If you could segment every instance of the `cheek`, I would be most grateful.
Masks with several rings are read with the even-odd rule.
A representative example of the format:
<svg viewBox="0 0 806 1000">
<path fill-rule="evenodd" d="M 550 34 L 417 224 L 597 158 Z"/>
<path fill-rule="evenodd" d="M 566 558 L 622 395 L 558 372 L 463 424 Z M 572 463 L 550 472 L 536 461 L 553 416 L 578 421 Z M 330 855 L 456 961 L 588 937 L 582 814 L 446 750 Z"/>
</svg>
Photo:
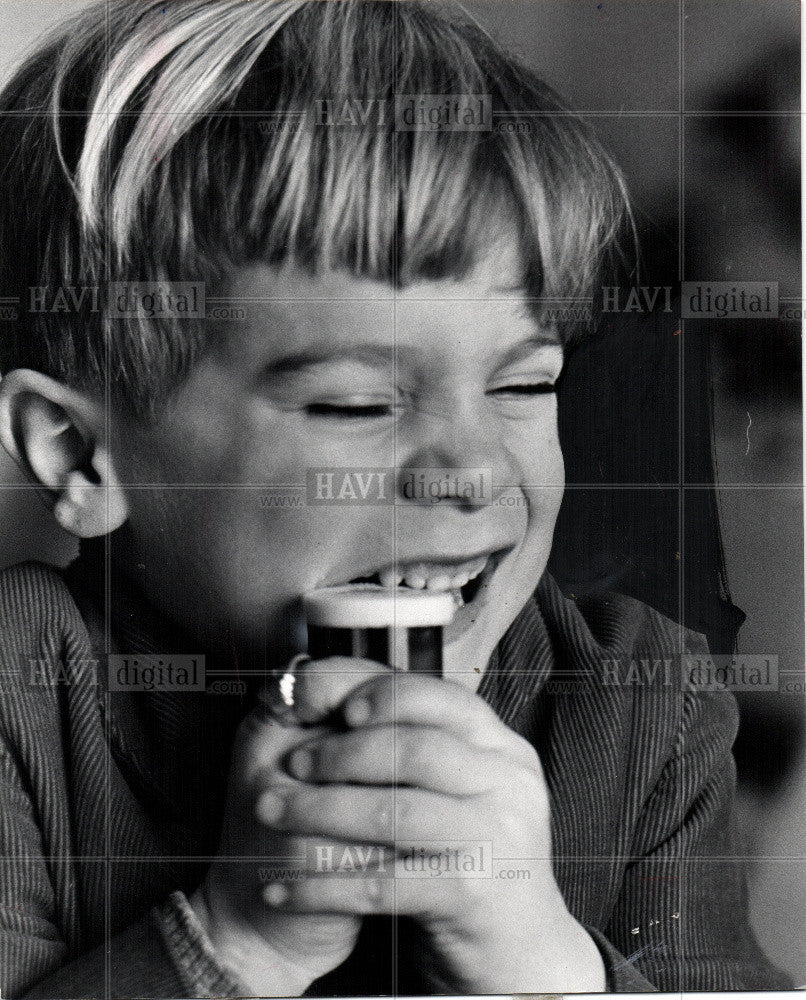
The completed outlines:
<svg viewBox="0 0 806 1000">
<path fill-rule="evenodd" d="M 557 435 L 554 433 L 543 438 L 533 450 L 525 480 L 524 492 L 528 500 L 529 530 L 542 537 L 545 545 L 550 545 L 555 525 L 563 497 L 565 485 L 565 471 L 563 455 Z"/>
<path fill-rule="evenodd" d="M 373 553 L 393 549 L 395 518 L 392 508 L 366 507 L 345 507 L 310 503 L 305 490 L 263 489 L 243 489 L 229 493 L 229 504 L 223 497 L 209 522 L 208 544 L 215 547 L 215 561 L 226 591 L 239 594 L 239 602 L 281 603 L 295 598 L 304 591 L 320 585 L 329 574 L 346 572 L 351 564 L 371 561 Z"/>
<path fill-rule="evenodd" d="M 561 448 L 559 438 L 555 430 L 551 437 L 546 443 L 543 459 L 543 464 L 548 473 L 546 480 L 562 489 L 565 484 L 565 472 L 564 459 Z"/>
<path fill-rule="evenodd" d="M 563 489 L 565 484 L 565 466 L 555 419 L 542 424 L 528 433 L 521 435 L 513 447 L 513 452 L 517 457 L 521 481 L 526 489 L 542 488 L 554 491 Z"/>
</svg>

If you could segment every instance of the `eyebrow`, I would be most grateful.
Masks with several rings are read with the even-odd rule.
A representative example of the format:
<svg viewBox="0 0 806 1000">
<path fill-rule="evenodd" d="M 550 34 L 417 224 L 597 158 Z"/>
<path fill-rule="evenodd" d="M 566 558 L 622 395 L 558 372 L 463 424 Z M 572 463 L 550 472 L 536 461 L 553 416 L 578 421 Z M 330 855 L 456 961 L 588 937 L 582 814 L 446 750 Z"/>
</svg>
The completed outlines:
<svg viewBox="0 0 806 1000">
<path fill-rule="evenodd" d="M 397 354 L 410 353 L 408 348 L 367 344 L 353 344 L 336 347 L 328 342 L 320 345 L 312 345 L 303 350 L 283 356 L 269 363 L 264 370 L 269 377 L 290 374 L 320 365 L 342 361 L 356 361 L 369 367 L 382 368 L 393 365 Z"/>
<path fill-rule="evenodd" d="M 564 360 L 565 354 L 563 346 L 557 336 L 544 332 L 513 345 L 513 347 L 503 353 L 503 355 L 496 359 L 499 367 L 503 367 L 509 364 L 516 363 L 529 357 L 542 349 L 556 349 Z"/>
<path fill-rule="evenodd" d="M 332 343 L 313 344 L 303 350 L 285 355 L 270 362 L 264 369 L 265 375 L 270 378 L 290 375 L 313 367 L 345 361 L 357 362 L 371 368 L 382 369 L 392 367 L 397 360 L 416 356 L 416 350 L 410 345 L 347 344 L 342 347 L 335 347 Z M 496 360 L 499 365 L 514 363 L 541 349 L 554 348 L 563 351 L 562 344 L 556 336 L 546 332 L 542 332 L 518 343 Z"/>
</svg>

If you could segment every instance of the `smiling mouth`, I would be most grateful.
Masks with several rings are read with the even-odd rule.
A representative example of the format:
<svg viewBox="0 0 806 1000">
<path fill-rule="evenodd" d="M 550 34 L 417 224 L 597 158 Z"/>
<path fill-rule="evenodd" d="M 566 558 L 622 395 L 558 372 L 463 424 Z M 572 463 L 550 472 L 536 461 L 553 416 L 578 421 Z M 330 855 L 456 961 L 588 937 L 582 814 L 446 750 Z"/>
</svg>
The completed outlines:
<svg viewBox="0 0 806 1000">
<path fill-rule="evenodd" d="M 484 582 L 490 577 L 505 554 L 506 549 L 493 552 L 463 560 L 420 560 L 409 562 L 402 562 L 384 568 L 370 575 L 353 578 L 349 584 L 373 584 L 388 588 L 400 587 L 415 590 L 426 590 L 430 592 L 452 592 L 458 604 L 470 604 L 478 594 Z"/>
</svg>

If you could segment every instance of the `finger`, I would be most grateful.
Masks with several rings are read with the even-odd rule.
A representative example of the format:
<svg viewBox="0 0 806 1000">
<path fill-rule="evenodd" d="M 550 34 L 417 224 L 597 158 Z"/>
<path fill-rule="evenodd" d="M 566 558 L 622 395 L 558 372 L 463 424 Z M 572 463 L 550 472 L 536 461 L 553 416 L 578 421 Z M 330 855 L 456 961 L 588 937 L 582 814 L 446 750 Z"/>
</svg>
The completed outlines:
<svg viewBox="0 0 806 1000">
<path fill-rule="evenodd" d="M 489 893 L 489 870 L 475 878 L 476 886 L 467 886 L 469 878 L 445 873 L 443 877 L 435 873 L 436 867 L 428 872 L 431 856 L 424 855 L 422 868 L 417 857 L 400 858 L 392 864 L 364 872 L 314 876 L 295 882 L 267 886 L 262 897 L 267 906 L 289 912 L 346 913 L 356 915 L 379 914 L 455 918 L 469 895 L 481 891 Z"/>
<path fill-rule="evenodd" d="M 401 724 L 436 727 L 446 731 L 480 749 L 505 750 L 524 763 L 535 760 L 537 755 L 531 745 L 503 723 L 491 707 L 476 694 L 449 680 L 412 673 L 395 672 L 371 678 L 346 698 L 341 712 L 349 727 Z"/>
<path fill-rule="evenodd" d="M 417 848 L 425 842 L 473 840 L 479 836 L 480 817 L 476 799 L 458 799 L 419 789 L 341 785 L 318 786 L 301 784 L 275 786 L 258 796 L 255 808 L 255 819 L 273 829 L 311 837 L 326 836 L 344 840 L 386 845 L 402 849 Z"/>
<path fill-rule="evenodd" d="M 315 838 L 289 837 L 276 844 L 273 851 L 250 862 L 256 865 L 257 877 L 262 887 L 275 883 L 298 882 L 307 878 L 328 873 L 347 874 L 374 869 L 391 870 L 397 857 L 396 852 L 391 848 L 380 845 L 362 845 L 320 836 Z"/>
<path fill-rule="evenodd" d="M 295 779 L 311 783 L 352 783 L 372 785 L 409 785 L 434 792 L 458 796 L 482 794 L 508 785 L 514 779 L 511 761 L 503 755 L 477 749 L 451 733 L 432 727 L 397 725 L 381 725 L 325 735 L 297 746 L 288 757 L 288 770 Z"/>
<path fill-rule="evenodd" d="M 270 783 L 291 780 L 283 768 L 283 762 L 292 748 L 326 731 L 323 726 L 304 730 L 277 724 L 270 716 L 254 711 L 245 718 L 238 729 L 231 753 L 231 788 L 240 795 L 251 796 Z"/>
<path fill-rule="evenodd" d="M 276 701 L 280 677 L 274 677 L 264 695 L 240 725 L 232 750 L 231 767 L 243 788 L 253 786 L 265 778 L 264 785 L 273 775 L 282 756 L 300 742 L 299 724 L 310 725 L 325 719 L 338 707 L 349 693 L 369 679 L 389 672 L 390 668 L 373 661 L 342 657 L 333 657 L 325 660 L 304 662 L 295 666 L 293 687 L 289 693 L 293 701 L 292 713 L 280 722 L 267 707 Z"/>
<path fill-rule="evenodd" d="M 391 672 L 391 668 L 371 660 L 347 657 L 330 657 L 324 660 L 308 661 L 295 665 L 293 688 L 286 694 L 293 702 L 293 714 L 295 721 L 304 724 L 316 723 L 330 715 L 355 688 L 359 687 L 368 680 Z M 281 682 L 279 676 L 270 683 L 276 686 Z M 275 700 L 276 692 L 272 691 L 268 700 Z"/>
</svg>

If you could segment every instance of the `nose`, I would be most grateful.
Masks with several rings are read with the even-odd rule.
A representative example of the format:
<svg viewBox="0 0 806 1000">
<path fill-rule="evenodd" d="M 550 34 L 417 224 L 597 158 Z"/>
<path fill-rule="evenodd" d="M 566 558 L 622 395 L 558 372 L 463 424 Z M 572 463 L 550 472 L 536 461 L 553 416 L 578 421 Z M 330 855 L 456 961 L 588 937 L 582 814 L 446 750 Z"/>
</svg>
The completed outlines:
<svg viewBox="0 0 806 1000">
<path fill-rule="evenodd" d="M 399 441 L 399 461 L 397 467 L 397 493 L 400 500 L 431 506 L 436 503 L 444 503 L 470 510 L 489 505 L 493 501 L 493 488 L 518 483 L 520 479 L 515 464 L 497 433 L 485 422 L 483 414 L 442 414 L 421 415 L 407 440 Z"/>
</svg>

